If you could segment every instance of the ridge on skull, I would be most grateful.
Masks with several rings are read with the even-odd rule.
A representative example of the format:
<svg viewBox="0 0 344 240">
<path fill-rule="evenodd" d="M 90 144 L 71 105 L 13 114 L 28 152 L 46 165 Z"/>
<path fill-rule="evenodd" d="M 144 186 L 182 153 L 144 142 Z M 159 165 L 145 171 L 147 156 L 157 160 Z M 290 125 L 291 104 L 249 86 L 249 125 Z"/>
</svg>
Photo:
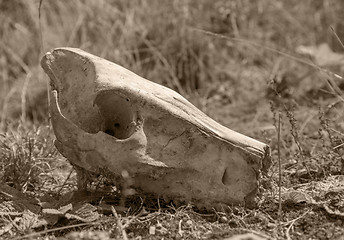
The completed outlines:
<svg viewBox="0 0 344 240">
<path fill-rule="evenodd" d="M 173 90 L 147 80 L 118 65 L 78 49 L 70 48 L 58 48 L 46 54 L 41 61 L 42 67 L 51 79 L 51 110 L 52 123 L 56 137 L 55 146 L 79 170 L 77 174 L 90 173 L 99 173 L 103 170 L 110 172 L 119 180 L 113 184 L 120 184 L 122 177 L 121 172 L 127 171 L 134 181 L 133 187 L 144 191 L 175 199 L 190 201 L 197 205 L 212 206 L 219 204 L 239 204 L 254 205 L 256 194 L 261 173 L 267 171 L 270 164 L 270 151 L 267 145 L 231 130 L 211 119 Z M 78 187 L 84 187 L 82 180 Z"/>
</svg>

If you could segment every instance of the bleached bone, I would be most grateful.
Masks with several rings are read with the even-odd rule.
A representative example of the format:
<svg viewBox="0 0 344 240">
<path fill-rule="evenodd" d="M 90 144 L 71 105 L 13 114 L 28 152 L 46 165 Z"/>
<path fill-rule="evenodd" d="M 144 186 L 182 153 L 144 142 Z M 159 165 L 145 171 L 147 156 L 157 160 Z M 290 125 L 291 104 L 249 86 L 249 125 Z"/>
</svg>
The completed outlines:
<svg viewBox="0 0 344 240">
<path fill-rule="evenodd" d="M 135 180 L 133 186 L 138 189 L 174 199 L 190 201 L 197 205 L 214 206 L 220 203 L 229 204 L 244 204 L 253 206 L 261 172 L 266 171 L 270 164 L 270 148 L 265 144 L 224 127 L 204 114 L 175 91 L 147 80 L 118 65 L 78 49 L 68 48 L 58 48 L 46 54 L 41 61 L 42 67 L 51 79 L 51 116 L 56 139 L 55 144 L 58 150 L 75 166 L 84 170 L 78 173 L 99 173 L 105 171 L 111 174 L 121 182 L 123 169 Z M 79 187 L 85 187 L 85 181 L 81 179 Z"/>
</svg>

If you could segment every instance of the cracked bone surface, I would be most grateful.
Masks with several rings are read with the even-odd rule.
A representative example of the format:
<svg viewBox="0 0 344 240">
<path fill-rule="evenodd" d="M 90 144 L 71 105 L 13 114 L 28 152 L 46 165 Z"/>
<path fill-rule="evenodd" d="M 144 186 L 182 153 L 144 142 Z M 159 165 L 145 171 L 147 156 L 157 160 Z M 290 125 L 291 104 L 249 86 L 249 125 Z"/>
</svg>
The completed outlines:
<svg viewBox="0 0 344 240">
<path fill-rule="evenodd" d="M 79 49 L 69 48 L 59 48 L 45 54 L 40 64 L 51 79 L 51 103 L 50 107 L 52 123 L 56 137 L 55 144 L 60 153 L 79 169 L 78 174 L 107 172 L 114 176 L 119 182 L 123 181 L 122 172 L 127 171 L 134 181 L 133 187 L 145 192 L 183 201 L 191 201 L 198 206 L 212 207 L 221 204 L 244 204 L 254 206 L 259 180 L 262 172 L 266 172 L 270 164 L 270 148 L 265 144 L 224 127 L 203 113 L 175 91 L 145 79 L 120 66 Z M 85 187 L 83 179 L 78 187 Z"/>
</svg>

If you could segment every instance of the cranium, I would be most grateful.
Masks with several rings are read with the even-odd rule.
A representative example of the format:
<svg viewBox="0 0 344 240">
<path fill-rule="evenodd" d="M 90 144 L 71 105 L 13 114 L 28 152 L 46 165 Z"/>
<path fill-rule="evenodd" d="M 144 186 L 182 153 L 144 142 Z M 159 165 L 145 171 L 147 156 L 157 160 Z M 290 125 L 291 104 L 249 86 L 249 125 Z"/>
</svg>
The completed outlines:
<svg viewBox="0 0 344 240">
<path fill-rule="evenodd" d="M 79 49 L 69 48 L 57 48 L 43 57 L 41 64 L 51 81 L 51 117 L 56 139 L 55 144 L 58 150 L 75 166 L 84 170 L 78 172 L 88 172 L 97 173 L 104 169 L 121 180 L 123 170 L 127 171 L 134 181 L 134 187 L 143 191 L 175 199 L 191 201 L 197 205 L 214 206 L 218 204 L 254 204 L 261 172 L 266 171 L 270 163 L 269 147 L 265 144 L 224 127 L 204 114 L 175 91 L 145 79 L 120 66 Z M 82 183 L 78 187 L 85 187 Z"/>
</svg>

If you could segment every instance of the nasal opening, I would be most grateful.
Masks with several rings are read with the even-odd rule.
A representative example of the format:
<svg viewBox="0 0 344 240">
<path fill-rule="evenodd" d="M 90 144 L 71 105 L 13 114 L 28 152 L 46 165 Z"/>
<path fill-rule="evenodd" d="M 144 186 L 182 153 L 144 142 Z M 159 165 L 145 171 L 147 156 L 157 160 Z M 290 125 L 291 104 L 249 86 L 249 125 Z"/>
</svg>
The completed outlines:
<svg viewBox="0 0 344 240">
<path fill-rule="evenodd" d="M 230 177 L 231 179 L 230 172 L 229 173 L 228 168 L 226 168 L 223 174 L 222 179 L 222 183 L 225 185 L 229 185 L 230 183 Z"/>
<path fill-rule="evenodd" d="M 124 97 L 117 94 L 113 92 L 106 92 L 98 95 L 95 100 L 95 104 L 98 106 L 101 115 L 103 119 L 102 130 L 104 132 L 119 139 L 127 139 L 135 132 L 136 124 L 137 117 L 129 98 Z"/>
</svg>

